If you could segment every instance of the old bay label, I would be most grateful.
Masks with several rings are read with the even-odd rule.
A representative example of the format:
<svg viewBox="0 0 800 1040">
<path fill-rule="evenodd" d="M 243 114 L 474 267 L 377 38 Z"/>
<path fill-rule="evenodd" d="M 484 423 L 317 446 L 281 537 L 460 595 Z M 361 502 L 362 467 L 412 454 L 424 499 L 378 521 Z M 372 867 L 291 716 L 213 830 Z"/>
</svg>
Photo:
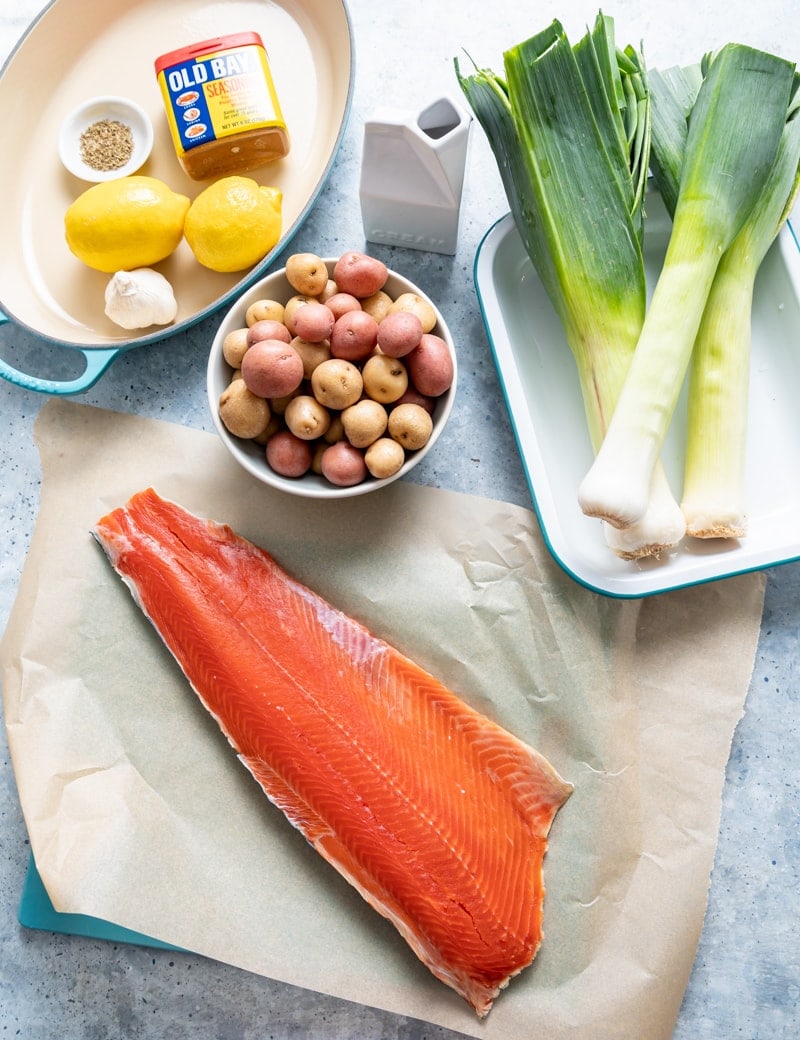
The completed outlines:
<svg viewBox="0 0 800 1040">
<path fill-rule="evenodd" d="M 288 153 L 289 141 L 263 42 L 257 33 L 247 32 L 207 40 L 163 55 L 155 61 L 156 72 L 176 153 L 190 175 L 201 176 L 263 164 Z M 216 154 L 216 168 L 222 162 L 225 169 L 215 168 L 214 154 L 194 162 L 190 153 L 200 148 Z M 206 147 L 225 140 L 225 149 Z M 240 144 L 231 139 L 245 135 Z"/>
</svg>

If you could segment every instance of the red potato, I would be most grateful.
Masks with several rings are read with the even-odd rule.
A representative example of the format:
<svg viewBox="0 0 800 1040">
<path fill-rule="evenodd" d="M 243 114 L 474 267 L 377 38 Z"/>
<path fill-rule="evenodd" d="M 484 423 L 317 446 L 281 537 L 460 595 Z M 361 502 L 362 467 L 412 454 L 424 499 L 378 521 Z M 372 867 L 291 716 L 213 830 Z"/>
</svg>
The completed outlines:
<svg viewBox="0 0 800 1040">
<path fill-rule="evenodd" d="M 412 384 L 423 396 L 438 397 L 451 387 L 454 376 L 454 364 L 447 343 L 440 337 L 431 333 L 424 333 L 418 346 L 404 358 Z"/>
<path fill-rule="evenodd" d="M 283 321 L 292 336 L 297 335 L 294 324 L 296 315 L 299 309 L 305 306 L 310 302 L 320 302 L 311 297 L 301 294 L 296 294 L 287 301 L 284 307 L 284 316 Z"/>
<path fill-rule="evenodd" d="M 330 336 L 330 348 L 332 357 L 339 358 L 353 362 L 362 361 L 372 353 L 376 345 L 378 333 L 378 325 L 375 319 L 362 310 L 353 310 L 345 313 L 335 321 Z"/>
<path fill-rule="evenodd" d="M 352 446 L 345 440 L 341 440 L 327 447 L 320 458 L 320 466 L 323 476 L 331 483 L 337 486 L 347 487 L 356 485 L 362 482 L 368 474 L 363 452 Z"/>
<path fill-rule="evenodd" d="M 246 335 L 248 346 L 252 346 L 254 343 L 265 340 L 280 340 L 284 342 L 289 343 L 292 337 L 289 331 L 283 323 L 283 322 L 271 319 L 264 319 L 254 322 L 247 330 Z"/>
<path fill-rule="evenodd" d="M 333 272 L 333 278 L 341 292 L 349 293 L 360 299 L 369 297 L 382 289 L 388 277 L 388 269 L 382 261 L 363 253 L 351 250 L 343 254 L 336 262 Z"/>
<path fill-rule="evenodd" d="M 294 478 L 302 477 L 310 469 L 314 453 L 310 443 L 297 437 L 288 430 L 284 429 L 277 432 L 268 441 L 266 447 L 266 461 L 278 475 Z"/>
<path fill-rule="evenodd" d="M 435 398 L 421 394 L 414 386 L 409 386 L 403 394 L 392 406 L 393 407 L 403 404 L 417 404 L 431 414 L 434 412 L 436 402 Z"/>
<path fill-rule="evenodd" d="M 309 343 L 321 343 L 331 335 L 336 320 L 333 311 L 326 305 L 312 300 L 302 307 L 298 308 L 294 316 L 295 335 Z"/>
<path fill-rule="evenodd" d="M 249 390 L 258 396 L 266 398 L 281 398 L 294 392 L 300 385 L 304 376 L 303 362 L 300 356 L 291 345 L 279 339 L 258 341 L 249 348 L 242 359 L 242 377 Z"/>
<path fill-rule="evenodd" d="M 422 324 L 418 316 L 410 311 L 398 311 L 387 314 L 378 326 L 377 343 L 384 354 L 395 358 L 404 357 L 419 345 L 423 332 Z"/>
<path fill-rule="evenodd" d="M 328 298 L 324 300 L 325 305 L 331 310 L 335 318 L 339 318 L 343 313 L 362 309 L 361 301 L 351 294 L 338 291 Z"/>
</svg>

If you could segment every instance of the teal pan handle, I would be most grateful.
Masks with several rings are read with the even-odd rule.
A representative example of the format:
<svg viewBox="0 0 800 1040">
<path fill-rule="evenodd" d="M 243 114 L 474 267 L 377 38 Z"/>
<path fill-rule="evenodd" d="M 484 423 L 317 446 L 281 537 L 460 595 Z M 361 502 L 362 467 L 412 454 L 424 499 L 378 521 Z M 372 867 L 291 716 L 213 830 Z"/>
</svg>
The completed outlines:
<svg viewBox="0 0 800 1040">
<path fill-rule="evenodd" d="M 37 377 L 23 372 L 15 368 L 0 357 L 0 377 L 14 384 L 29 390 L 55 395 L 70 395 L 77 394 L 92 387 L 121 352 L 121 348 L 95 348 L 87 349 L 77 348 L 78 352 L 83 354 L 86 364 L 84 371 L 76 378 L 69 380 L 56 380 Z M 0 314 L 0 326 L 10 321 L 7 316 Z"/>
</svg>

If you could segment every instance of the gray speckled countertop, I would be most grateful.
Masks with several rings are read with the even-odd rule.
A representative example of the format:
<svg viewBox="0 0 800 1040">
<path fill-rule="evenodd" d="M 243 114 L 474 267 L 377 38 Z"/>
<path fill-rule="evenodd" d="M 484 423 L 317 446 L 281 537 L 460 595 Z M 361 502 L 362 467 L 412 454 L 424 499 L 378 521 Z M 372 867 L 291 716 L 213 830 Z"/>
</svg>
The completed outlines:
<svg viewBox="0 0 800 1040">
<path fill-rule="evenodd" d="M 737 730 L 727 771 L 719 841 L 705 926 L 675 1035 L 676 1040 L 772 1039 L 800 1037 L 800 955 L 796 932 L 800 911 L 800 686 L 797 615 L 800 604 L 800 564 L 789 564 L 769 571 L 761 637 L 745 715 Z M 0 785 L 0 1033 L 26 1040 L 133 1037 L 339 1038 L 370 1037 L 442 1040 L 456 1036 L 446 1030 L 293 988 L 192 956 L 21 929 L 17 909 L 29 852 L 7 748 L 2 742 Z M 596 4 L 580 0 L 523 5 L 516 0 L 433 5 L 417 0 L 379 5 L 363 0 L 349 0 L 357 53 L 357 78 L 352 113 L 341 150 L 322 194 L 292 244 L 325 255 L 363 246 L 358 194 L 363 124 L 376 107 L 386 105 L 417 111 L 442 94 L 455 95 L 451 58 L 465 49 L 480 63 L 497 66 L 501 50 L 560 16 L 573 34 L 596 16 Z M 458 404 L 445 435 L 414 475 L 421 482 L 532 506 L 474 294 L 472 264 L 481 236 L 507 208 L 485 140 L 472 133 L 458 249 L 455 257 L 382 247 L 373 250 L 436 298 L 459 343 L 461 374 Z M 620 0 L 611 8 L 622 38 L 644 41 L 650 65 L 696 60 L 700 53 L 735 37 L 795 59 L 800 57 L 800 25 L 793 0 L 706 2 L 679 0 L 657 6 Z M 218 320 L 213 318 L 166 342 L 121 356 L 82 402 L 211 429 L 204 388 L 206 354 Z M 0 381 L 0 522 L 4 535 L 0 558 L 0 628 L 11 610 L 37 512 L 40 469 L 31 434 L 42 397 Z M 21 330 L 0 329 L 0 351 L 12 361 L 41 364 L 51 376 L 77 375 L 80 365 L 70 352 L 55 352 Z M 0 58 L 9 53 L 41 8 L 40 0 L 17 0 L 0 11 Z M 619 1040 L 647 1040 L 629 1036 L 621 1022 Z M 14 161 L 7 141 L 3 161 Z"/>
</svg>

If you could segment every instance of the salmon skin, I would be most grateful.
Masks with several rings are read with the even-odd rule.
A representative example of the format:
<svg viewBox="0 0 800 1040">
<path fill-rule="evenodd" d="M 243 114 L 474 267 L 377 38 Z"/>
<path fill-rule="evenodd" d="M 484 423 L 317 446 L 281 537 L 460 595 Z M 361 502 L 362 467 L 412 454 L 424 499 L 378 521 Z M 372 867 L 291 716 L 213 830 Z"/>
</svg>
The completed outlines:
<svg viewBox="0 0 800 1040">
<path fill-rule="evenodd" d="M 286 573 L 269 554 L 222 525 L 196 517 L 149 488 L 98 521 L 93 533 L 236 752 L 270 799 L 311 844 L 380 913 L 391 921 L 432 974 L 463 996 L 482 1018 L 511 978 L 532 962 L 540 945 L 544 890 L 542 866 L 552 820 L 573 789 L 539 753 L 469 706 L 425 670 Z"/>
</svg>

